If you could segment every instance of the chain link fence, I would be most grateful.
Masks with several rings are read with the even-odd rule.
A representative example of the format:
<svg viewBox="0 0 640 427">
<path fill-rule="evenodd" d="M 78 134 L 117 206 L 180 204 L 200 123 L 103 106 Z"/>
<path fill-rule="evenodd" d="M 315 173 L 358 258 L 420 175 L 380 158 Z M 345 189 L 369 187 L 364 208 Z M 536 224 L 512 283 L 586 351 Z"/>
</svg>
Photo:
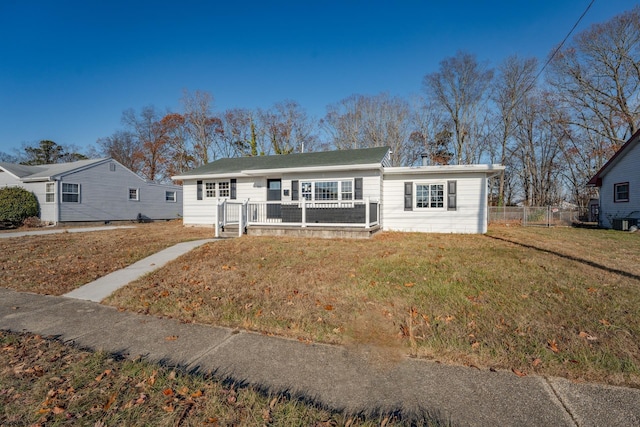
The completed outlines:
<svg viewBox="0 0 640 427">
<path fill-rule="evenodd" d="M 500 224 L 508 224 L 526 226 L 542 226 L 546 227 L 559 226 L 569 226 L 588 221 L 588 209 L 575 207 L 571 208 L 555 207 L 556 206 L 538 207 L 529 206 L 523 207 L 501 207 L 489 206 L 489 223 Z"/>
</svg>

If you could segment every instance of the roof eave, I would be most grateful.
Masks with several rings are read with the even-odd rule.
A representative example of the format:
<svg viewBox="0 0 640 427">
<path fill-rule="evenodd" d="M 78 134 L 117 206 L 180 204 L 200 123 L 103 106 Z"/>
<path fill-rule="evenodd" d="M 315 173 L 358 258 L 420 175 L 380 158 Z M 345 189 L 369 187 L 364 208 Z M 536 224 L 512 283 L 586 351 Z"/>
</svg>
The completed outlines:
<svg viewBox="0 0 640 427">
<path fill-rule="evenodd" d="M 598 171 L 587 183 L 587 186 L 592 187 L 601 187 L 602 183 L 602 176 L 606 174 L 612 166 L 618 162 L 619 158 L 623 157 L 624 153 L 632 143 L 636 139 L 640 137 L 640 130 L 639 128 L 618 150 L 614 154 Z"/>
<path fill-rule="evenodd" d="M 505 170 L 505 166 L 498 164 L 493 164 L 479 165 L 451 165 L 429 166 L 405 167 L 396 167 L 384 168 L 384 175 L 415 174 L 423 174 L 456 173 L 483 173 L 490 177 L 500 175 Z"/>
</svg>

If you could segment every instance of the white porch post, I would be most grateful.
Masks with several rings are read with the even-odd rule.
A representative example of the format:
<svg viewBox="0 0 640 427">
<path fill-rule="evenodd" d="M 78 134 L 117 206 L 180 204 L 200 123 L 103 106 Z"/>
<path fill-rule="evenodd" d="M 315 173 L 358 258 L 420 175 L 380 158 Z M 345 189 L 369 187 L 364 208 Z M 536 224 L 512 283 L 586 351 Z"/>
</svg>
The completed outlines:
<svg viewBox="0 0 640 427">
<path fill-rule="evenodd" d="M 219 216 L 220 206 L 219 200 L 216 200 L 215 206 L 214 225 L 215 232 L 214 233 L 214 237 L 218 238 L 220 233 L 220 220 Z"/>
<path fill-rule="evenodd" d="M 240 204 L 239 208 L 238 229 L 238 237 L 242 237 L 243 233 L 243 230 L 245 222 L 245 218 L 246 210 L 248 205 L 248 201 L 245 200 L 245 201 Z"/>
<path fill-rule="evenodd" d="M 371 198 L 367 197 L 364 199 L 365 205 L 365 228 L 368 229 L 370 228 L 370 199 Z"/>
<path fill-rule="evenodd" d="M 301 223 L 301 227 L 305 228 L 306 226 L 306 199 L 303 198 L 302 203 L 302 214 Z"/>
</svg>

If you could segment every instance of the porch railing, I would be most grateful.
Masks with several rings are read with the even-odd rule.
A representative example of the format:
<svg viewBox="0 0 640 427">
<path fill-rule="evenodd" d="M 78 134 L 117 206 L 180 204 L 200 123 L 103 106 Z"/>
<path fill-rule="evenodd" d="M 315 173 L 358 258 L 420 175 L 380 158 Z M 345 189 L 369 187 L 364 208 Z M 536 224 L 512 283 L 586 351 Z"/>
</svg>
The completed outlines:
<svg viewBox="0 0 640 427">
<path fill-rule="evenodd" d="M 291 202 L 269 201 L 248 201 L 241 202 L 225 200 L 219 201 L 216 211 L 216 236 L 218 236 L 221 229 L 229 225 L 238 226 L 238 234 L 242 234 L 246 226 L 273 226 L 277 225 L 305 227 L 361 227 L 367 229 L 379 224 L 379 201 L 367 199 L 360 201 L 325 201 L 319 202 L 307 201 Z"/>
</svg>

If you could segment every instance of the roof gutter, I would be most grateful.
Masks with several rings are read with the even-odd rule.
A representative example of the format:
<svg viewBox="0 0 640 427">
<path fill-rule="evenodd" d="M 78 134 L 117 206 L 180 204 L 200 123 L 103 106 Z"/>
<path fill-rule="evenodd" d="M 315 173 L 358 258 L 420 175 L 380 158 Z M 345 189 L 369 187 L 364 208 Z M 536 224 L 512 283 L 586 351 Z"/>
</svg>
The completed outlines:
<svg viewBox="0 0 640 427">
<path fill-rule="evenodd" d="M 498 164 L 489 164 L 483 165 L 476 164 L 472 165 L 451 165 L 429 166 L 407 167 L 391 167 L 383 169 L 383 175 L 409 175 L 418 174 L 422 175 L 426 174 L 457 173 L 484 173 L 489 177 L 496 176 L 502 174 L 505 169 L 505 166 Z"/>
</svg>

